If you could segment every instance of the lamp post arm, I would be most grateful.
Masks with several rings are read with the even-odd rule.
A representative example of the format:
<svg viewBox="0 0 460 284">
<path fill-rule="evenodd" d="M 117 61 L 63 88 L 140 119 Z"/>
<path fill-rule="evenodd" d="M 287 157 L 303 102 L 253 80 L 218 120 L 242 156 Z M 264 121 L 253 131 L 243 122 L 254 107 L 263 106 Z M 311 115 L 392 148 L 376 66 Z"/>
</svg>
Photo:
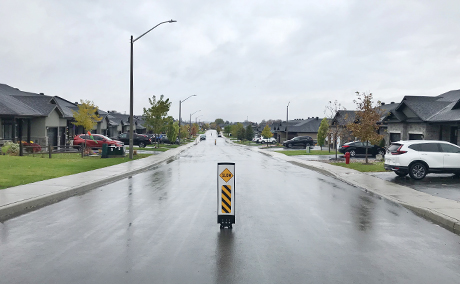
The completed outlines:
<svg viewBox="0 0 460 284">
<path fill-rule="evenodd" d="M 156 25 L 152 28 L 140 36 L 133 40 L 134 43 L 136 41 L 148 33 L 155 28 L 162 24 L 166 23 L 170 23 L 177 22 L 177 21 L 170 19 L 172 20 L 162 22 Z"/>
</svg>

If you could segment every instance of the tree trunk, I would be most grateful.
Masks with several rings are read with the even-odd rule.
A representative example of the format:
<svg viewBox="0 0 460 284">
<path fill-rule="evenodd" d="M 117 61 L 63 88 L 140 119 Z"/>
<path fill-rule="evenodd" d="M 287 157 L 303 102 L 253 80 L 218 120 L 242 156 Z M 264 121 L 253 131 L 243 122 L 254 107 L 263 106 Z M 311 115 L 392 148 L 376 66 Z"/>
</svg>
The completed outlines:
<svg viewBox="0 0 460 284">
<path fill-rule="evenodd" d="M 366 147 L 365 160 L 366 162 L 364 163 L 368 164 L 368 147 Z M 369 145 L 369 141 L 366 141 L 367 145 Z"/>
</svg>

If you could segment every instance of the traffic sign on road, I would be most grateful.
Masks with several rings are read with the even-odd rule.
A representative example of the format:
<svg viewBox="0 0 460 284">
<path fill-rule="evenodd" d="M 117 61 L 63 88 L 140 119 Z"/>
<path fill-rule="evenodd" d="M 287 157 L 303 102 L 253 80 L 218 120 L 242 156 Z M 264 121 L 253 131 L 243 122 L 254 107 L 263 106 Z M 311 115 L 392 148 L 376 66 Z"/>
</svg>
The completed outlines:
<svg viewBox="0 0 460 284">
<path fill-rule="evenodd" d="M 218 167 L 217 171 L 218 175 L 217 186 L 217 207 L 218 223 L 220 223 L 222 228 L 226 227 L 231 228 L 235 221 L 235 163 L 218 163 Z"/>
</svg>

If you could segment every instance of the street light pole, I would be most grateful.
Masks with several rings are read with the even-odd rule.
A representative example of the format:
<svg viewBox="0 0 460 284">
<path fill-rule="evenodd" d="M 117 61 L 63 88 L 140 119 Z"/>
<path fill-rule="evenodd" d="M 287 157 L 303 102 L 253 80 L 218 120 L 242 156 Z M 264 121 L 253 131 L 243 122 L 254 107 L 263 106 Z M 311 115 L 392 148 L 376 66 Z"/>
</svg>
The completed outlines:
<svg viewBox="0 0 460 284">
<path fill-rule="evenodd" d="M 130 100 L 130 121 L 129 142 L 129 159 L 133 160 L 133 132 L 134 124 L 133 119 L 134 121 L 133 112 L 133 45 L 135 41 L 136 41 L 158 26 L 165 23 L 170 23 L 177 22 L 177 21 L 170 19 L 172 20 L 162 22 L 158 24 L 140 36 L 135 39 L 134 40 L 132 35 L 131 34 L 130 47 Z"/>
<path fill-rule="evenodd" d="M 197 125 L 198 118 L 204 115 L 200 115 L 196 117 L 196 123 Z"/>
<path fill-rule="evenodd" d="M 191 123 L 191 119 L 192 115 L 202 110 L 199 110 L 191 114 L 190 115 L 190 136 L 191 134 L 191 130 L 192 128 Z"/>
<path fill-rule="evenodd" d="M 181 103 L 185 101 L 189 98 L 197 95 L 194 95 L 196 94 L 192 95 L 181 101 L 180 100 L 179 109 L 179 146 L 180 144 L 180 138 L 181 134 L 180 136 L 181 128 Z"/>
<path fill-rule="evenodd" d="M 287 112 L 286 127 L 286 142 L 288 139 L 288 109 L 290 102 L 289 100 L 287 107 Z"/>
</svg>

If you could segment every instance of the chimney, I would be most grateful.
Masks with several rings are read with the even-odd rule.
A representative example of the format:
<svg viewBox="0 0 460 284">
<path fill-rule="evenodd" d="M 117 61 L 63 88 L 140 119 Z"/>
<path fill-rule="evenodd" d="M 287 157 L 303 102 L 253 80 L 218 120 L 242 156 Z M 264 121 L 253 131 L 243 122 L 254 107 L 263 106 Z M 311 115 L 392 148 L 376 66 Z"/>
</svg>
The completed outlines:
<svg viewBox="0 0 460 284">
<path fill-rule="evenodd" d="M 385 102 L 381 102 L 382 107 L 384 104 L 385 106 Z"/>
<path fill-rule="evenodd" d="M 318 118 L 320 117 L 316 117 L 316 120 L 320 119 Z"/>
<path fill-rule="evenodd" d="M 396 102 L 391 102 L 391 104 L 394 104 Z"/>
<path fill-rule="evenodd" d="M 40 95 L 44 95 L 44 93 L 39 93 Z"/>
</svg>

